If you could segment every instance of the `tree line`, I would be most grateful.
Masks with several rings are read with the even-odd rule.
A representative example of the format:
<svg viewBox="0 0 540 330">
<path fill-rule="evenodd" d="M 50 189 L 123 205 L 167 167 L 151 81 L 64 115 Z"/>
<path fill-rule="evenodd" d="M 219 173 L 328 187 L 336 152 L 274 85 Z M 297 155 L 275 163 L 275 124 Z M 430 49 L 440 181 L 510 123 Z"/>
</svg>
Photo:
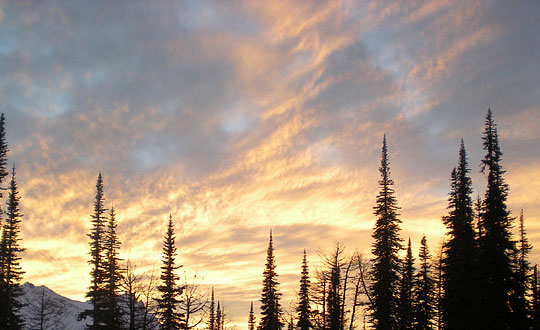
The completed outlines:
<svg viewBox="0 0 540 330">
<path fill-rule="evenodd" d="M 497 129 L 492 113 L 488 108 L 482 139 L 485 154 L 480 165 L 487 179 L 485 195 L 474 199 L 467 154 L 463 139 L 459 146 L 457 165 L 451 170 L 447 214 L 441 218 L 446 230 L 443 242 L 433 255 L 430 251 L 426 238 L 422 237 L 416 262 L 410 238 L 405 242 L 401 236 L 399 207 L 391 175 L 386 135 L 382 142 L 379 187 L 373 210 L 376 220 L 372 235 L 371 256 L 367 257 L 356 251 L 349 255 L 340 243 L 330 252 L 320 252 L 321 265 L 310 272 L 305 249 L 302 258 L 297 303 L 286 311 L 282 306 L 274 250 L 274 239 L 270 231 L 260 302 L 260 319 L 258 323 L 251 303 L 248 318 L 248 330 L 340 330 L 369 329 L 385 330 L 494 329 L 509 330 L 540 329 L 540 298 L 537 266 L 531 267 L 528 257 L 532 248 L 527 239 L 522 209 L 518 218 L 513 217 L 507 207 L 508 185 L 505 181 Z M 173 330 L 203 328 L 210 330 L 226 330 L 228 322 L 225 307 L 216 301 L 213 287 L 209 295 L 201 290 L 195 279 L 180 280 L 173 218 L 170 214 L 164 235 L 160 274 L 139 274 L 132 262 L 119 259 L 120 242 L 117 231 L 116 211 L 113 206 L 106 208 L 103 178 L 101 171 L 97 178 L 89 238 L 90 283 L 86 295 L 92 307 L 79 315 L 90 330 L 150 330 L 154 329 Z M 14 165 L 6 201 L 6 209 L 2 211 L 0 253 L 0 329 L 23 330 L 24 323 L 17 311 L 22 307 L 20 282 L 23 272 L 20 266 L 20 225 L 21 217 Z M 3 113 L 0 118 L 0 187 L 8 175 L 4 118 Z M 36 319 L 43 330 L 47 322 L 42 299 L 41 311 Z M 511 230 L 517 225 L 517 236 Z"/>
<path fill-rule="evenodd" d="M 364 260 L 358 252 L 347 258 L 339 244 L 331 255 L 323 257 L 325 268 L 316 272 L 313 284 L 310 280 L 304 251 L 295 317 L 285 317 L 279 299 L 273 254 L 273 242 L 270 236 L 261 300 L 262 317 L 257 330 L 281 330 L 286 324 L 288 329 L 309 330 L 350 330 L 358 328 L 359 316 L 363 317 L 361 327 L 380 330 L 488 329 L 513 330 L 540 329 L 540 298 L 537 266 L 531 267 L 528 256 L 532 248 L 527 239 L 522 209 L 517 220 L 519 232 L 517 237 L 512 233 L 516 220 L 507 208 L 508 185 L 505 181 L 497 129 L 491 110 L 488 109 L 482 138 L 485 155 L 481 163 L 481 172 L 487 176 L 487 186 L 484 197 L 473 200 L 472 182 L 466 149 L 462 139 L 459 148 L 457 166 L 451 170 L 447 214 L 441 217 L 446 229 L 443 243 L 434 257 L 430 253 L 425 235 L 421 240 L 417 264 L 412 252 L 411 239 L 405 245 L 400 233 L 401 218 L 390 170 L 386 136 L 383 138 L 380 171 L 379 190 L 374 208 L 376 219 L 370 260 Z"/>
</svg>

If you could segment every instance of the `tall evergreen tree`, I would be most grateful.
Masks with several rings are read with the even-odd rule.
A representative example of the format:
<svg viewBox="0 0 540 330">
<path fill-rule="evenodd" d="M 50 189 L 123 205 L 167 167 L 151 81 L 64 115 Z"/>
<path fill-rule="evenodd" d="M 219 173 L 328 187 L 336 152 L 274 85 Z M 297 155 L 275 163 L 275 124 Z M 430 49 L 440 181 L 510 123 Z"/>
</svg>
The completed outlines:
<svg viewBox="0 0 540 330">
<path fill-rule="evenodd" d="M 296 310 L 298 317 L 297 326 L 298 330 L 309 330 L 314 327 L 311 322 L 311 308 L 309 296 L 310 286 L 309 271 L 307 261 L 306 251 L 304 248 L 303 256 L 301 276 L 300 282 L 300 286 L 298 294 L 299 302 L 297 306 Z"/>
<path fill-rule="evenodd" d="M 222 311 L 219 300 L 217 303 L 216 314 L 216 320 L 215 329 L 218 330 L 222 330 Z"/>
<path fill-rule="evenodd" d="M 480 223 L 481 231 L 479 238 L 480 291 L 480 296 L 482 300 L 480 304 L 481 328 L 494 330 L 503 329 L 513 329 L 510 305 L 510 296 L 513 289 L 513 270 L 511 257 L 515 247 L 511 234 L 512 219 L 506 205 L 508 187 L 503 177 L 504 171 L 500 163 L 502 156 L 498 140 L 497 127 L 492 118 L 492 112 L 488 108 L 483 139 L 483 146 L 486 154 L 482 162 L 482 173 L 487 172 L 487 187 L 483 204 L 483 216 Z"/>
<path fill-rule="evenodd" d="M 538 272 L 538 267 L 536 264 L 533 268 L 533 272 L 531 282 L 532 291 L 531 314 L 531 330 L 540 330 L 540 296 Z"/>
<path fill-rule="evenodd" d="M 279 283 L 277 279 L 278 275 L 275 271 L 275 262 L 273 252 L 273 244 L 272 234 L 271 230 L 267 252 L 267 259 L 264 272 L 263 273 L 263 284 L 260 302 L 261 302 L 261 312 L 262 316 L 257 330 L 281 330 L 284 324 L 281 319 L 282 313 L 280 302 L 281 293 L 278 291 L 277 287 Z"/>
<path fill-rule="evenodd" d="M 250 307 L 250 309 L 248 321 L 248 330 L 255 330 L 256 324 L 253 308 L 253 302 L 251 302 Z"/>
<path fill-rule="evenodd" d="M 530 325 L 530 296 L 529 291 L 530 265 L 528 260 L 528 256 L 532 248 L 528 241 L 524 224 L 523 210 L 521 210 L 519 218 L 519 239 L 517 248 L 514 255 L 514 288 L 511 295 L 512 323 L 515 329 L 527 329 Z"/>
<path fill-rule="evenodd" d="M 373 265 L 371 274 L 373 279 L 370 289 L 372 298 L 371 302 L 372 322 L 375 330 L 388 330 L 397 329 L 397 307 L 399 280 L 400 260 L 398 254 L 402 248 L 401 239 L 399 235 L 400 228 L 397 210 L 399 209 L 393 186 L 394 182 L 390 177 L 390 172 L 386 140 L 386 135 L 383 140 L 381 163 L 379 170 L 381 174 L 381 178 L 379 181 L 379 193 L 377 197 L 377 202 L 374 208 L 374 213 L 377 217 L 374 232 L 372 236 L 375 240 L 372 251 L 374 258 L 372 259 Z"/>
<path fill-rule="evenodd" d="M 12 175 L 6 207 L 7 218 L 2 229 L 2 236 L 0 242 L 0 254 L 2 257 L 1 271 L 2 275 L 0 285 L 0 328 L 3 330 L 23 330 L 24 322 L 18 312 L 22 305 L 18 299 L 22 294 L 22 290 L 20 284 L 23 272 L 20 265 L 20 253 L 25 250 L 20 246 L 21 236 L 20 228 L 22 216 L 19 207 L 20 199 L 17 186 L 15 167 L 13 167 Z"/>
<path fill-rule="evenodd" d="M 117 226 L 116 217 L 114 207 L 111 207 L 104 239 L 104 275 L 106 283 L 105 291 L 106 301 L 106 314 L 104 322 L 108 330 L 120 330 L 122 327 L 122 310 L 119 305 L 120 300 L 119 293 L 121 285 L 122 277 L 120 266 L 120 260 L 118 256 L 118 250 L 120 246 L 120 242 L 116 232 Z"/>
<path fill-rule="evenodd" d="M 0 198 L 4 197 L 3 196 L 3 183 L 5 178 L 8 174 L 7 165 L 7 156 L 8 148 L 5 136 L 5 118 L 3 112 L 0 116 Z M 0 253 L 0 285 L 4 280 L 4 255 Z M 0 203 L 0 234 L 2 233 L 3 225 L 3 209 Z M 0 252 L 3 251 L 0 242 Z"/>
<path fill-rule="evenodd" d="M 399 330 L 412 330 L 413 328 L 414 317 L 413 308 L 413 295 L 415 271 L 410 238 L 409 237 L 406 257 L 403 263 L 401 271 L 400 291 L 399 298 L 399 303 L 397 311 L 398 314 Z"/>
<path fill-rule="evenodd" d="M 7 152 L 9 151 L 6 139 L 5 124 L 5 117 L 3 113 L 0 116 L 0 186 L 1 188 L 5 179 L 8 175 L 7 160 Z M 0 198 L 2 197 L 2 193 L 0 190 Z"/>
<path fill-rule="evenodd" d="M 178 311 L 178 306 L 180 302 L 179 298 L 182 292 L 181 288 L 177 284 L 179 278 L 176 272 L 181 266 L 177 265 L 175 261 L 177 249 L 175 243 L 174 225 L 171 214 L 168 223 L 167 231 L 164 237 L 163 254 L 161 270 L 162 270 L 161 277 L 162 284 L 158 288 L 160 296 L 157 300 L 158 304 L 158 314 L 161 325 L 161 330 L 179 330 L 182 326 L 182 316 Z"/>
<path fill-rule="evenodd" d="M 94 204 L 94 211 L 91 217 L 92 228 L 88 235 L 90 239 L 90 258 L 89 263 L 91 266 L 91 284 L 86 295 L 89 299 L 93 309 L 81 313 L 80 317 L 90 316 L 92 320 L 92 324 L 88 326 L 89 330 L 99 330 L 106 329 L 107 302 L 106 297 L 106 280 L 104 264 L 105 253 L 104 248 L 105 232 L 106 210 L 104 206 L 105 197 L 104 196 L 104 190 L 102 174 L 99 172 L 96 184 L 96 192 Z"/>
<path fill-rule="evenodd" d="M 216 330 L 215 317 L 215 304 L 214 289 L 212 286 L 211 293 L 210 309 L 209 314 L 209 324 L 208 329 L 211 330 Z"/>
<path fill-rule="evenodd" d="M 475 292 L 477 283 L 476 273 L 477 263 L 476 257 L 477 253 L 475 237 L 473 204 L 471 196 L 472 190 L 472 182 L 468 174 L 470 170 L 468 166 L 466 151 L 463 140 L 460 142 L 458 167 L 453 169 L 451 176 L 451 190 L 449 196 L 449 215 L 442 218 L 447 228 L 447 239 L 444 246 L 444 257 L 442 261 L 443 271 L 443 281 L 444 295 L 442 301 L 442 306 L 445 328 L 449 330 L 464 329 L 477 329 L 477 316 L 478 301 L 474 300 L 478 293 Z"/>
<path fill-rule="evenodd" d="M 434 329 L 435 303 L 434 295 L 435 285 L 431 272 L 430 256 L 425 235 L 424 235 L 421 241 L 421 245 L 419 253 L 420 267 L 415 279 L 414 308 L 414 330 L 430 330 Z"/>
<path fill-rule="evenodd" d="M 342 302 L 341 293 L 342 289 L 341 284 L 342 277 L 341 276 L 341 268 L 343 264 L 341 257 L 343 250 L 338 244 L 334 253 L 328 261 L 330 267 L 329 272 L 328 291 L 326 297 L 327 319 L 329 330 L 342 330 L 344 326 L 342 316 Z"/>
</svg>

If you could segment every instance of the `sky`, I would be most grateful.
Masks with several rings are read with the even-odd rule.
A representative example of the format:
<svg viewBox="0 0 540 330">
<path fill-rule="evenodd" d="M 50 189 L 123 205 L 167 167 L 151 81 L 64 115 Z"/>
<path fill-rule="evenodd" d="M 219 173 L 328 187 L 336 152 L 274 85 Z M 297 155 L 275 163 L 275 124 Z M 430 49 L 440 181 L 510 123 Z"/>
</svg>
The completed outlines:
<svg viewBox="0 0 540 330">
<path fill-rule="evenodd" d="M 437 249 L 445 230 L 440 218 L 446 213 L 450 171 L 456 165 L 459 142 L 463 138 L 468 152 L 475 197 L 484 193 L 486 181 L 478 166 L 484 154 L 481 137 L 487 108 L 491 108 L 498 127 L 506 180 L 510 187 L 508 205 L 514 216 L 523 209 L 532 250 L 531 263 L 540 262 L 540 1 L 180 1 L 0 1 L 0 111 L 5 113 L 10 166 L 15 163 L 21 195 L 24 281 L 47 286 L 65 296 L 83 301 L 90 279 L 88 234 L 98 171 L 104 174 L 106 205 L 117 211 L 122 258 L 131 260 L 142 273 L 160 267 L 161 249 L 169 213 L 175 222 L 181 276 L 196 276 L 205 290 L 214 285 L 217 298 L 225 304 L 233 323 L 246 324 L 250 301 L 258 306 L 269 231 L 273 229 L 277 270 L 285 308 L 295 299 L 304 247 L 311 267 L 318 265 L 317 250 L 329 251 L 338 242 L 369 257 L 382 139 L 387 134 L 390 162 L 400 213 L 402 238 L 411 238 L 415 255 L 424 233 L 433 252 Z"/>
</svg>

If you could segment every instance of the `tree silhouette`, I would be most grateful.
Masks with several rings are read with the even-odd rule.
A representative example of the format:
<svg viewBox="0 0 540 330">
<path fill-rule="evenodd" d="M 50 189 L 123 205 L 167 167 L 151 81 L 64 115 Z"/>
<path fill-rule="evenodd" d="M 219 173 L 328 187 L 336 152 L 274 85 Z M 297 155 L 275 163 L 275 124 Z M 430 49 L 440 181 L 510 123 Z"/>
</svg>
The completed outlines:
<svg viewBox="0 0 540 330">
<path fill-rule="evenodd" d="M 424 235 L 421 241 L 421 245 L 419 253 L 420 267 L 418 272 L 415 277 L 414 310 L 414 329 L 419 330 L 432 330 L 434 325 L 435 307 L 435 301 L 434 297 L 435 289 L 435 284 L 431 272 L 431 268 L 429 252 L 425 235 Z"/>
<path fill-rule="evenodd" d="M 415 276 L 414 260 L 412 252 L 410 237 L 408 241 L 407 254 L 402 266 L 401 275 L 399 301 L 398 310 L 397 308 L 399 327 L 400 330 L 412 330 L 414 321 L 413 304 L 414 276 Z"/>
<path fill-rule="evenodd" d="M 483 139 L 483 144 L 486 154 L 482 162 L 482 173 L 487 172 L 487 187 L 483 204 L 481 223 L 481 234 L 478 241 L 479 245 L 480 286 L 481 290 L 479 296 L 483 299 L 479 305 L 481 308 L 480 313 L 482 322 L 481 327 L 487 329 L 495 330 L 502 329 L 512 329 L 511 313 L 509 300 L 513 287 L 513 271 L 511 258 L 515 248 L 510 231 L 512 219 L 507 208 L 506 202 L 508 191 L 508 187 L 503 177 L 505 172 L 500 164 L 502 156 L 498 140 L 497 127 L 492 118 L 492 112 L 488 108 Z"/>
<path fill-rule="evenodd" d="M 444 294 L 442 300 L 442 306 L 445 328 L 450 330 L 459 329 L 473 329 L 477 328 L 478 312 L 478 305 L 476 288 L 477 282 L 477 253 L 474 228 L 473 227 L 474 217 L 473 204 L 471 196 L 472 190 L 472 182 L 470 178 L 466 152 L 463 140 L 460 142 L 458 167 L 453 169 L 451 176 L 451 190 L 449 196 L 449 215 L 442 218 L 447 228 L 447 239 L 444 245 L 444 256 L 442 260 Z"/>
<path fill-rule="evenodd" d="M 401 239 L 399 235 L 400 228 L 397 210 L 399 209 L 393 187 L 394 183 L 390 176 L 389 164 L 386 140 L 384 135 L 382 150 L 381 165 L 379 169 L 381 176 L 379 183 L 379 191 L 376 204 L 374 208 L 374 213 L 377 217 L 374 231 L 372 236 L 375 240 L 372 251 L 373 255 L 372 282 L 370 287 L 372 300 L 371 308 L 372 310 L 372 322 L 375 330 L 388 330 L 397 328 L 397 310 L 399 279 L 400 261 L 398 253 L 402 248 Z"/>
<path fill-rule="evenodd" d="M 22 295 L 22 290 L 20 284 L 23 272 L 20 265 L 21 257 L 18 255 L 25 250 L 20 245 L 21 238 L 20 235 L 22 215 L 19 208 L 20 199 L 16 179 L 16 174 L 15 167 L 13 167 L 6 207 L 7 216 L 2 231 L 2 236 L 0 242 L 0 268 L 1 272 L 0 293 L 0 324 L 3 330 L 21 330 L 25 324 L 18 312 L 22 305 L 18 298 Z"/>
<path fill-rule="evenodd" d="M 88 326 L 89 330 L 98 330 L 105 329 L 107 313 L 106 286 L 106 274 L 104 266 L 105 251 L 104 250 L 106 211 L 104 204 L 104 190 L 102 174 L 103 173 L 99 172 L 96 184 L 96 192 L 94 204 L 94 211 L 91 217 L 92 228 L 88 235 L 90 239 L 90 258 L 89 263 L 91 266 L 91 284 L 85 297 L 89 298 L 92 309 L 81 313 L 80 318 L 90 316 L 92 320 L 92 324 Z"/>
<path fill-rule="evenodd" d="M 313 326 L 310 319 L 311 317 L 311 309 L 309 296 L 310 286 L 309 271 L 307 261 L 306 251 L 304 248 L 303 254 L 302 269 L 301 273 L 300 286 L 298 294 L 299 301 L 296 310 L 298 317 L 297 326 L 298 330 L 310 330 Z"/>
<path fill-rule="evenodd" d="M 176 284 L 179 279 L 175 272 L 182 266 L 177 266 L 175 261 L 177 248 L 175 244 L 174 223 L 170 214 L 168 224 L 167 231 L 164 238 L 163 251 L 161 279 L 162 283 L 158 288 L 160 296 L 157 300 L 158 304 L 158 313 L 161 324 L 161 330 L 177 330 L 183 328 L 182 320 L 182 316 L 178 311 L 178 307 L 180 302 L 179 298 L 183 290 Z"/>
<path fill-rule="evenodd" d="M 281 319 L 282 313 L 280 302 L 281 293 L 278 291 L 277 287 L 279 283 L 277 279 L 278 275 L 275 271 L 275 262 L 273 252 L 273 244 L 272 233 L 270 230 L 270 235 L 267 252 L 267 259 L 264 272 L 263 273 L 263 287 L 260 301 L 261 303 L 261 312 L 262 316 L 257 330 L 281 330 L 283 326 Z"/>
</svg>

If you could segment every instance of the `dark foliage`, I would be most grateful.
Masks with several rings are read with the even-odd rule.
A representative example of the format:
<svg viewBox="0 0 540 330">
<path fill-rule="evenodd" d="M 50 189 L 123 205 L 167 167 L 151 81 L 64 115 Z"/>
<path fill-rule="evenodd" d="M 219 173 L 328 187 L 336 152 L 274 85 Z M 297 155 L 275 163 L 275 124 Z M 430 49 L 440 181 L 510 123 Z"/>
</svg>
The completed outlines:
<svg viewBox="0 0 540 330">
<path fill-rule="evenodd" d="M 397 328 L 397 310 L 399 283 L 400 260 L 398 254 L 402 248 L 401 239 L 399 235 L 400 228 L 397 210 L 399 209 L 393 187 L 394 183 L 390 176 L 389 162 L 387 150 L 386 137 L 383 140 L 381 163 L 379 170 L 381 174 L 381 178 L 379 181 L 379 191 L 376 204 L 374 208 L 374 213 L 377 217 L 373 235 L 371 236 L 375 239 L 372 250 L 373 255 L 372 282 L 370 289 L 372 299 L 371 303 L 372 321 L 375 330 L 388 330 Z"/>
</svg>

